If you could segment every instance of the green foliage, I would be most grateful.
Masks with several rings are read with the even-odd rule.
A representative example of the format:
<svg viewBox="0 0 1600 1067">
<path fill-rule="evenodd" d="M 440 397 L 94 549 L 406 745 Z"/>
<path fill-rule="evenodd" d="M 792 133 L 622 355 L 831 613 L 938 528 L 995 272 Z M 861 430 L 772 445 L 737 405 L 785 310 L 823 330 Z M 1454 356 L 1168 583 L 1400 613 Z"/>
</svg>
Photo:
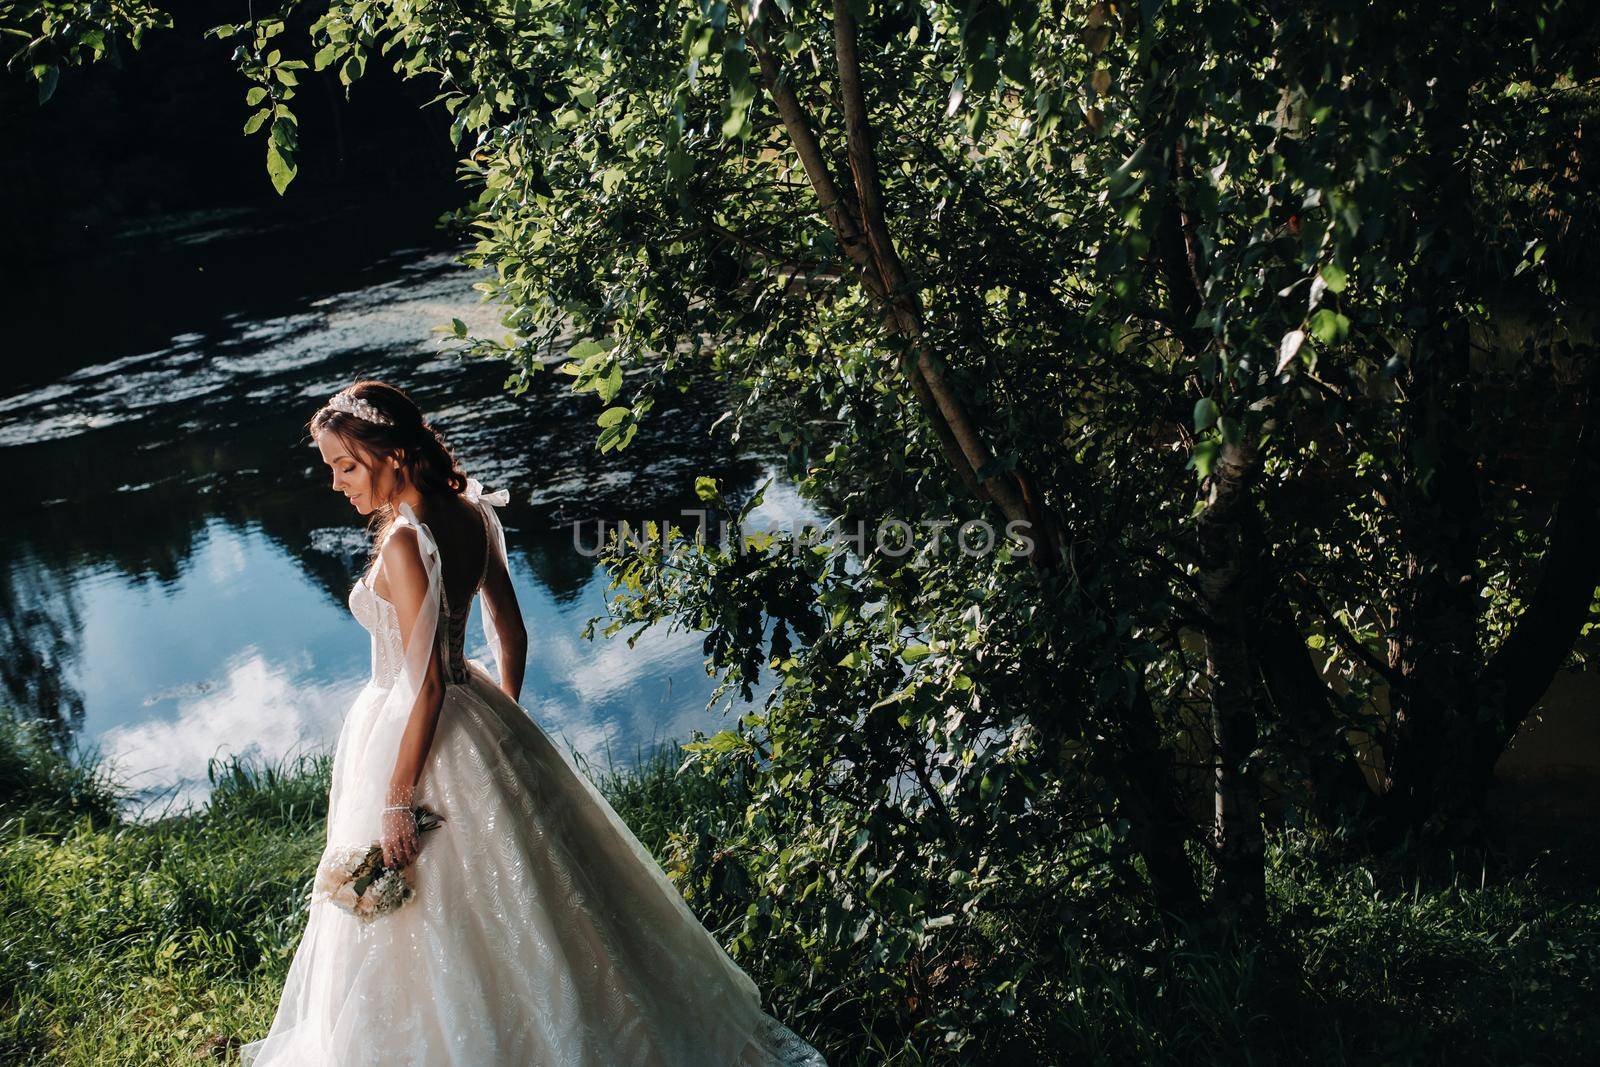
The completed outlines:
<svg viewBox="0 0 1600 1067">
<path fill-rule="evenodd" d="M 19 815 L 8 792 L 0 838 L 0 944 L 0 1061 L 35 1063 L 168 1063 L 209 1047 L 226 1050 L 230 1034 L 265 1028 L 303 923 L 302 902 L 322 843 L 329 761 L 311 757 L 273 769 L 232 762 L 212 769 L 218 787 L 210 804 L 198 812 L 146 822 L 127 822 L 99 798 L 120 794 L 93 761 L 75 762 L 7 736 L 0 744 L 0 763 L 28 769 L 23 784 L 28 807 Z M 84 811 L 82 784 L 61 791 L 62 782 L 91 783 L 92 811 Z"/>
<path fill-rule="evenodd" d="M 224 24 L 207 31 L 219 40 L 238 40 L 232 57 L 242 74 L 253 84 L 245 96 L 246 106 L 253 109 L 242 130 L 247 136 L 266 130 L 266 170 L 275 190 L 281 195 L 297 173 L 298 121 L 290 105 L 299 83 L 299 72 L 308 69 L 305 61 L 286 58 L 280 43 L 273 43 L 286 30 L 285 17 L 272 17 L 235 25 Z"/>
<path fill-rule="evenodd" d="M 1580 870 L 1403 880 L 1381 868 L 1334 862 L 1301 837 L 1286 837 L 1270 853 L 1275 939 L 1295 966 L 1290 984 L 1259 948 L 1166 944 L 1144 913 L 1116 890 L 1114 874 L 1045 853 L 973 876 L 988 888 L 973 910 L 929 917 L 926 943 L 893 966 L 879 926 L 860 927 L 859 871 L 820 881 L 802 858 L 825 848 L 859 852 L 854 841 L 820 842 L 798 805 L 780 826 L 744 817 L 759 781 L 737 761 L 681 761 L 670 746 L 642 756 L 636 766 L 585 770 L 674 879 L 695 910 L 772 998 L 771 1010 L 822 1045 L 832 1064 L 1236 1062 L 1242 1048 L 1262 1062 L 1554 1062 L 1577 1056 L 1593 1042 L 1600 905 L 1592 875 Z M 84 810 L 82 783 L 117 792 L 93 762 L 70 762 L 15 731 L 0 740 L 7 792 L 0 855 L 0 1057 L 10 1063 L 167 1064 L 204 1053 L 218 1057 L 265 1032 L 302 927 L 301 903 L 322 844 L 329 765 L 325 756 L 273 766 L 231 760 L 213 767 L 214 792 L 200 811 L 149 821 L 122 821 Z M 928 902 L 949 900 L 962 877 L 931 867 L 918 874 L 915 888 Z M 800 833 L 782 857 L 790 875 L 773 878 L 774 830 Z M 14 817 L 24 795 L 30 819 Z"/>
<path fill-rule="evenodd" d="M 120 797 L 110 781 L 94 764 L 91 757 L 82 761 L 65 760 L 49 740 L 41 722 L 20 719 L 12 710 L 0 710 L 0 817 L 6 825 L 19 827 L 30 833 L 47 834 L 82 820 L 95 825 L 107 825 L 114 821 Z"/>
<path fill-rule="evenodd" d="M 157 4 L 143 0 L 119 0 L 113 4 L 100 0 L 0 0 L 0 42 L 16 47 L 14 51 L 7 49 L 6 70 L 13 75 L 24 73 L 38 83 L 37 100 L 41 105 L 49 101 L 60 81 L 62 68 L 104 59 L 121 64 L 123 42 L 137 49 L 146 31 L 171 27 L 171 16 Z"/>
</svg>

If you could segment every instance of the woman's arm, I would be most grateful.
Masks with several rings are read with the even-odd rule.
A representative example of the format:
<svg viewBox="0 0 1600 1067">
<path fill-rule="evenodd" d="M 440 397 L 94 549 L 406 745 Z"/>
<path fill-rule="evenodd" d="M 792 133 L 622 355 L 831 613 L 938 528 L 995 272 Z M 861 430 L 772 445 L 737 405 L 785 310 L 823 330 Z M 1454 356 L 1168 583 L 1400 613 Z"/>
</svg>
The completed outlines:
<svg viewBox="0 0 1600 1067">
<path fill-rule="evenodd" d="M 427 667 L 402 736 L 385 803 L 383 842 L 385 860 L 390 866 L 405 867 L 415 858 L 418 842 L 409 806 L 432 743 L 444 697 L 445 683 L 437 636 L 431 646 Z M 382 564 L 401 630 L 402 649 L 410 650 L 411 639 L 427 596 L 428 576 L 420 555 L 417 531 L 404 527 L 395 531 L 382 548 Z"/>
<path fill-rule="evenodd" d="M 494 621 L 499 643 L 499 653 L 504 662 L 497 663 L 501 674 L 500 687 L 514 700 L 519 700 L 526 665 L 527 633 L 518 602 L 505 562 L 496 550 L 492 555 L 485 579 L 482 593 Z"/>
</svg>

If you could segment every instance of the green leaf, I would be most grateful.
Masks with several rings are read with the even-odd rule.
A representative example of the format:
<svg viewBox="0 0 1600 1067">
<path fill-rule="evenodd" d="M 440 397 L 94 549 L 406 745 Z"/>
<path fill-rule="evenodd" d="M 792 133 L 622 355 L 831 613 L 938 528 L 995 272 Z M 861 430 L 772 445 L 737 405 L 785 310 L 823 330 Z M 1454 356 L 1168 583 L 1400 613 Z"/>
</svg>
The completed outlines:
<svg viewBox="0 0 1600 1067">
<path fill-rule="evenodd" d="M 698 476 L 695 481 L 695 490 L 697 495 L 702 501 L 713 502 L 720 498 L 720 490 L 715 479 L 709 476 Z"/>
<path fill-rule="evenodd" d="M 253 107 L 261 103 L 268 95 L 267 90 L 263 87 L 257 86 L 250 89 L 247 95 L 246 100 L 247 106 Z"/>
<path fill-rule="evenodd" d="M 729 730 L 723 730 L 697 742 L 682 743 L 679 747 L 687 751 L 696 752 L 708 752 L 724 754 L 748 747 L 741 735 Z"/>
<path fill-rule="evenodd" d="M 1031 88 L 1033 81 L 1031 69 L 1031 51 L 1021 46 L 1006 49 L 1000 61 L 1001 71 L 1008 79 L 1024 89 Z"/>
<path fill-rule="evenodd" d="M 602 427 L 610 427 L 618 423 L 633 412 L 631 408 L 624 406 L 613 406 L 602 412 L 597 420 L 597 424 Z"/>
<path fill-rule="evenodd" d="M 468 330 L 464 321 L 458 318 L 452 318 L 451 323 L 453 335 L 458 338 L 466 338 Z"/>
<path fill-rule="evenodd" d="M 342 84 L 349 86 L 361 77 L 364 71 L 364 61 L 360 55 L 352 52 L 341 66 L 339 72 L 339 78 Z"/>
<path fill-rule="evenodd" d="M 319 71 L 324 69 L 328 66 L 337 58 L 339 51 L 339 45 L 331 42 L 318 51 L 313 58 L 313 68 Z"/>
<path fill-rule="evenodd" d="M 917 643 L 908 645 L 901 651 L 900 657 L 904 662 L 913 663 L 925 658 L 932 654 L 932 649 L 926 644 Z"/>
<path fill-rule="evenodd" d="M 1000 73 L 999 65 L 993 60 L 986 57 L 972 64 L 969 73 L 968 87 L 969 91 L 975 94 L 987 93 L 998 81 Z"/>
<path fill-rule="evenodd" d="M 1350 323 L 1347 317 L 1328 308 L 1324 308 L 1317 311 L 1312 317 L 1309 324 L 1312 335 L 1322 344 L 1333 344 L 1347 335 Z"/>
<path fill-rule="evenodd" d="M 863 827 L 857 831 L 854 840 L 852 850 L 845 864 L 847 870 L 853 867 L 870 846 L 871 842 L 870 829 Z"/>
<path fill-rule="evenodd" d="M 622 367 L 620 361 L 615 361 L 606 376 L 596 380 L 596 391 L 602 402 L 609 403 L 614 399 L 620 390 L 623 379 Z"/>
<path fill-rule="evenodd" d="M 1221 446 L 1216 440 L 1208 438 L 1196 443 L 1188 466 L 1196 471 L 1198 476 L 1203 479 L 1211 474 Z"/>
<path fill-rule="evenodd" d="M 298 146 L 297 135 L 297 128 L 294 123 L 281 118 L 275 118 L 271 130 L 271 140 L 278 145 L 287 156 L 292 156 Z"/>
<path fill-rule="evenodd" d="M 688 55 L 691 60 L 702 59 L 709 55 L 715 34 L 715 28 L 707 25 L 690 44 Z"/>
<path fill-rule="evenodd" d="M 249 118 L 243 128 L 244 135 L 252 135 L 259 131 L 262 126 L 271 113 L 269 109 L 262 108 Z"/>
<path fill-rule="evenodd" d="M 1195 404 L 1193 414 L 1194 428 L 1196 432 L 1203 432 L 1215 424 L 1220 415 L 1219 407 L 1211 397 L 1204 397 Z"/>
<path fill-rule="evenodd" d="M 1343 292 L 1347 284 L 1347 275 L 1344 269 L 1337 264 L 1329 262 L 1320 268 L 1320 274 L 1327 286 L 1328 290 L 1336 294 Z"/>
<path fill-rule="evenodd" d="M 568 352 L 569 359 L 578 360 L 584 360 L 596 355 L 608 352 L 610 348 L 592 339 L 584 339 L 575 344 Z"/>
<path fill-rule="evenodd" d="M 267 146 L 267 169 L 275 189 L 281 196 L 295 176 L 297 169 L 295 163 L 280 152 L 278 142 L 269 139 Z"/>
<path fill-rule="evenodd" d="M 614 450 L 620 451 L 626 447 L 637 431 L 637 424 L 630 423 L 619 427 L 610 427 L 602 432 L 597 443 L 602 453 Z"/>
<path fill-rule="evenodd" d="M 38 104 L 43 105 L 52 97 L 59 81 L 59 67 L 52 65 L 47 67 L 39 78 L 38 89 Z"/>
</svg>

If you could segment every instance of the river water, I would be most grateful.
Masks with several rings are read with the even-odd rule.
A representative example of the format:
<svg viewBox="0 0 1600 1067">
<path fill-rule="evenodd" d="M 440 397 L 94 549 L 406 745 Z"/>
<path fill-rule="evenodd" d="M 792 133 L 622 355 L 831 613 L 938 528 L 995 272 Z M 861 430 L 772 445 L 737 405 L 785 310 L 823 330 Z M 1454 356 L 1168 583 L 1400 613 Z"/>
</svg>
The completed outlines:
<svg viewBox="0 0 1600 1067">
<path fill-rule="evenodd" d="M 275 761 L 333 743 L 343 714 L 369 673 L 369 640 L 345 604 L 369 546 L 363 521 L 336 492 L 302 427 L 325 397 L 357 377 L 379 377 L 406 388 L 444 434 L 469 474 L 513 497 L 501 514 L 530 643 L 522 703 L 549 733 L 600 765 L 628 763 L 657 744 L 728 726 L 742 701 L 706 708 L 714 683 L 703 670 L 700 633 L 656 626 L 629 649 L 625 637 L 582 639 L 584 622 L 605 612 L 607 576 L 578 545 L 593 546 L 595 518 L 672 517 L 700 505 L 692 489 L 696 475 L 718 476 L 735 497 L 774 477 L 757 520 L 783 526 L 810 516 L 773 459 L 746 453 L 709 429 L 721 409 L 712 382 L 682 394 L 667 390 L 629 448 L 602 456 L 595 447 L 597 399 L 572 395 L 566 375 L 542 373 L 521 397 L 505 392 L 506 364 L 464 360 L 445 350 L 433 328 L 457 316 L 488 336 L 504 332 L 443 239 L 425 226 L 351 230 L 347 206 L 285 218 L 245 211 L 178 218 L 124 237 L 115 255 L 98 262 L 92 284 L 110 299 L 75 305 L 70 292 L 24 327 L 0 396 L 0 445 L 14 500 L 0 528 L 0 698 L 25 715 L 45 718 L 62 741 L 99 752 L 146 806 L 168 810 L 204 797 L 208 759 L 237 754 Z M 467 654 L 488 659 L 479 606 L 473 610 Z"/>
</svg>

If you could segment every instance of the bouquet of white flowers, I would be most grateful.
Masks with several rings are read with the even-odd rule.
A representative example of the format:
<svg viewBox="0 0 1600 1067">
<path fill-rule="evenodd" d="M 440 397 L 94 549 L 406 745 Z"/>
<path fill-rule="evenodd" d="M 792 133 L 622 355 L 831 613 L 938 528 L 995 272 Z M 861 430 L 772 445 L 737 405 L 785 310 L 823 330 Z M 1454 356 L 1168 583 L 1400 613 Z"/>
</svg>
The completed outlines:
<svg viewBox="0 0 1600 1067">
<path fill-rule="evenodd" d="M 401 871 L 385 864 L 381 845 L 375 843 L 369 846 L 351 845 L 330 848 L 319 863 L 310 899 L 311 904 L 327 901 L 366 922 L 398 908 L 412 898 L 414 890 Z M 442 816 L 424 807 L 414 805 L 412 812 L 419 834 L 435 829 L 444 821 Z"/>
</svg>

